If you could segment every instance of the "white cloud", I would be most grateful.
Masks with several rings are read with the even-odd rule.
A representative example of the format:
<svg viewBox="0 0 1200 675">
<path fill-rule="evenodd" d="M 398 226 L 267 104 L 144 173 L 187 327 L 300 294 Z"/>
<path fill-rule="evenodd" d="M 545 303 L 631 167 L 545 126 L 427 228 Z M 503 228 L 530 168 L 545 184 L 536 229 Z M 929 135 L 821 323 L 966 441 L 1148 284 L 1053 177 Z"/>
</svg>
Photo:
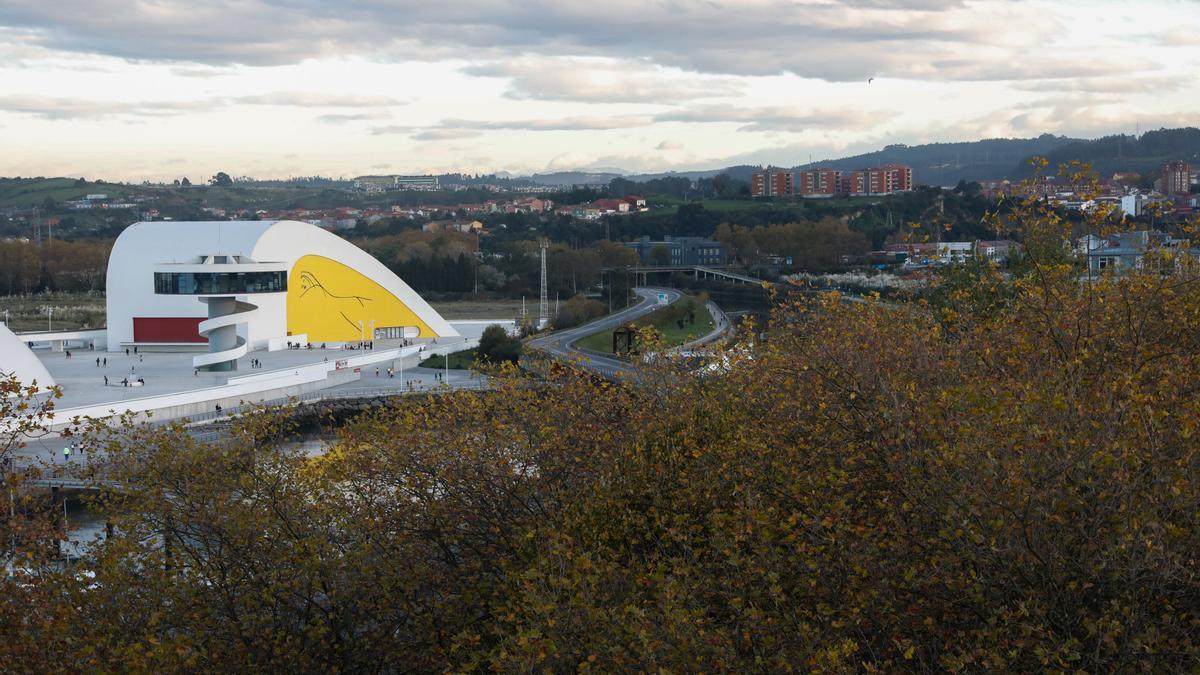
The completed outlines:
<svg viewBox="0 0 1200 675">
<path fill-rule="evenodd" d="M 705 76 L 657 66 L 643 62 L 561 57 L 542 58 L 525 57 L 510 60 L 470 66 L 463 71 L 471 76 L 508 78 L 510 85 L 506 95 L 518 99 L 563 100 L 598 102 L 619 102 L 652 103 L 733 96 L 742 92 L 742 85 L 737 79 L 729 77 Z"/>
</svg>

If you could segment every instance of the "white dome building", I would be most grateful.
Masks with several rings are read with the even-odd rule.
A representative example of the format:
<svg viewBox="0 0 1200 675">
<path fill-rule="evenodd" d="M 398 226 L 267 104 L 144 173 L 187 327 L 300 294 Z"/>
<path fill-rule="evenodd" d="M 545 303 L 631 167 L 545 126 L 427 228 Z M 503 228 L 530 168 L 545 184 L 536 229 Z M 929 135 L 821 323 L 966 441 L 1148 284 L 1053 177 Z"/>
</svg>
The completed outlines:
<svg viewBox="0 0 1200 675">
<path fill-rule="evenodd" d="M 18 337 L 4 324 L 0 322 L 0 374 L 7 375 L 14 375 L 19 383 L 23 386 L 31 386 L 36 383 L 40 391 L 44 391 L 50 387 L 55 386 L 55 382 L 46 368 L 22 340 Z"/>
<path fill-rule="evenodd" d="M 207 222 L 139 222 L 125 229 L 113 245 L 107 272 L 107 350 L 117 352 L 133 346 L 148 350 L 202 349 L 207 342 L 209 353 L 193 359 L 198 368 L 229 371 L 247 351 L 281 348 L 286 342 L 342 343 L 376 339 L 458 337 L 458 333 L 400 278 L 369 254 L 337 236 L 309 224 L 293 221 L 215 221 Z"/>
</svg>

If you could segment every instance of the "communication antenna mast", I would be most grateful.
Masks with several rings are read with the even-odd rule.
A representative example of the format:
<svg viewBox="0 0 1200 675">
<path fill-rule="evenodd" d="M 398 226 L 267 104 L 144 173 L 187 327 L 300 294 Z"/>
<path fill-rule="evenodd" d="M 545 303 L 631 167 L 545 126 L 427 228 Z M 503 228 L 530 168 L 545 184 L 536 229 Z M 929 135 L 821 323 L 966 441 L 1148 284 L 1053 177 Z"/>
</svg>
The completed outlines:
<svg viewBox="0 0 1200 675">
<path fill-rule="evenodd" d="M 549 317 L 548 308 L 547 273 L 546 253 L 547 249 L 547 241 L 543 238 L 540 243 L 541 262 L 540 287 L 539 327 L 544 327 L 548 322 Z"/>
</svg>

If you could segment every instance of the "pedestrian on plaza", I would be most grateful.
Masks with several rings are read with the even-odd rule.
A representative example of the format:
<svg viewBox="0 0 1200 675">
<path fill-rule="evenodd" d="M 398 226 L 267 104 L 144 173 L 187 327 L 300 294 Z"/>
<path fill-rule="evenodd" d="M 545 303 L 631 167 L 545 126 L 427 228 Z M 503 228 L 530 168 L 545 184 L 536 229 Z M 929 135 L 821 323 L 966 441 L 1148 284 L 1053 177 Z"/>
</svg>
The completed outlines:
<svg viewBox="0 0 1200 675">
<path fill-rule="evenodd" d="M 107 365 L 107 358 L 105 357 L 102 359 L 103 367 L 106 367 Z"/>
<path fill-rule="evenodd" d="M 375 377 L 379 377 L 380 373 L 380 370 L 377 366 L 375 369 Z"/>
<path fill-rule="evenodd" d="M 108 387 L 109 383 L 107 375 L 105 375 L 104 378 L 104 385 Z"/>
<path fill-rule="evenodd" d="M 198 369 L 194 369 L 194 377 L 198 377 Z"/>
<path fill-rule="evenodd" d="M 130 350 L 131 349 L 127 348 L 125 350 L 126 355 L 129 356 L 130 354 Z"/>
<path fill-rule="evenodd" d="M 72 446 L 68 445 L 63 447 L 63 451 L 64 461 L 69 462 L 71 451 L 71 447 Z"/>
<path fill-rule="evenodd" d="M 138 352 L 138 347 L 136 346 L 134 346 L 133 349 L 134 354 L 137 354 Z"/>
<path fill-rule="evenodd" d="M 143 361 L 143 357 L 139 355 L 139 362 L 142 362 Z"/>
<path fill-rule="evenodd" d="M 98 356 L 96 359 L 96 366 L 99 367 L 100 367 L 100 359 Z"/>
</svg>

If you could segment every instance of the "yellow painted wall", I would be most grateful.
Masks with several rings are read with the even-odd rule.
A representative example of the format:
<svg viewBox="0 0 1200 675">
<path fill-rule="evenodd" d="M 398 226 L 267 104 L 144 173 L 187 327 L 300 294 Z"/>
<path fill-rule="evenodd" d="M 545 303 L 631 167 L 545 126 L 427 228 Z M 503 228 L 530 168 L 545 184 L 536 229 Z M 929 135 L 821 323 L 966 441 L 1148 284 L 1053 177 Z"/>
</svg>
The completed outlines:
<svg viewBox="0 0 1200 675">
<path fill-rule="evenodd" d="M 359 341 L 361 333 L 358 321 L 364 321 L 366 339 L 371 339 L 371 320 L 379 328 L 390 326 L 417 326 L 421 337 L 436 337 L 435 333 L 409 308 L 381 285 L 357 271 L 343 264 L 322 256 L 308 255 L 299 259 L 290 272 L 287 295 L 287 321 L 289 334 L 306 334 L 310 342 Z"/>
</svg>

